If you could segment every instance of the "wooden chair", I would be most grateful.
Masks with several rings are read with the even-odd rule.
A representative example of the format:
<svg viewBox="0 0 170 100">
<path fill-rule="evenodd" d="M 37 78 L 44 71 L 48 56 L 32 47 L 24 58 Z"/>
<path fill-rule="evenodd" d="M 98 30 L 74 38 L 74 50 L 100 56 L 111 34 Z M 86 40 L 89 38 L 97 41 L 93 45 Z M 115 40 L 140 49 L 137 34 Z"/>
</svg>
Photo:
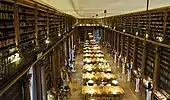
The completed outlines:
<svg viewBox="0 0 170 100">
<path fill-rule="evenodd" d="M 96 84 L 99 85 L 101 84 L 101 81 L 100 80 L 96 80 Z"/>
<path fill-rule="evenodd" d="M 107 100 L 107 98 L 108 94 L 105 92 L 103 92 L 102 95 L 102 100 Z"/>
<path fill-rule="evenodd" d="M 113 96 L 112 92 L 109 92 L 108 95 L 108 100 L 113 100 L 114 99 Z"/>
<path fill-rule="evenodd" d="M 91 79 L 95 82 L 96 82 L 96 78 L 94 77 Z"/>
<path fill-rule="evenodd" d="M 83 81 L 83 86 L 86 86 L 87 84 L 87 82 L 85 81 Z"/>
<path fill-rule="evenodd" d="M 117 92 L 115 99 L 116 100 L 121 100 L 121 98 L 122 94 L 119 92 Z"/>
</svg>

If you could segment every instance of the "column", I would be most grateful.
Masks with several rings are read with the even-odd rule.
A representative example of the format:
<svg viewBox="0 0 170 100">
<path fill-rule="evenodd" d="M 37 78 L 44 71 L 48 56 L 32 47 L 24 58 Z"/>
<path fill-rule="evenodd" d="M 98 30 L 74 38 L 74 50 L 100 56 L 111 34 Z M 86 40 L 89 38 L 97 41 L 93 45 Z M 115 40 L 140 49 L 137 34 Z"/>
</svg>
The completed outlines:
<svg viewBox="0 0 170 100">
<path fill-rule="evenodd" d="M 136 79 L 136 87 L 135 92 L 140 92 L 139 88 L 140 86 L 140 78 L 138 76 Z"/>
<path fill-rule="evenodd" d="M 66 41 L 67 53 L 67 57 L 69 60 L 70 55 L 69 57 L 69 37 L 66 37 L 68 38 L 64 41 Z"/>
<path fill-rule="evenodd" d="M 73 44 L 76 45 L 76 38 L 77 40 L 76 36 L 76 32 L 77 28 L 72 34 L 73 34 Z"/>
<path fill-rule="evenodd" d="M 159 72 L 160 66 L 160 59 L 159 48 L 160 47 L 156 46 L 156 51 L 155 56 L 156 54 L 155 58 L 155 62 L 154 66 L 155 64 L 154 69 L 154 73 L 153 80 L 154 90 L 156 90 L 158 85 L 159 78 L 159 74 L 160 70 Z"/>
<path fill-rule="evenodd" d="M 118 65 L 119 64 L 120 66 L 120 61 L 123 54 L 124 48 L 124 35 L 122 33 L 122 40 L 120 41 L 122 41 L 120 54 L 119 59 Z"/>
<path fill-rule="evenodd" d="M 27 100 L 31 100 L 30 93 L 30 84 L 31 74 L 27 74 L 27 73 L 23 76 L 23 80 L 24 92 L 24 99 Z"/>
<path fill-rule="evenodd" d="M 53 49 L 53 50 L 51 54 L 53 55 L 51 55 L 52 57 L 52 71 L 53 83 L 54 88 L 57 84 L 56 82 L 57 72 L 57 50 L 55 50 L 58 48 Z"/>
<path fill-rule="evenodd" d="M 126 66 L 128 66 L 128 76 L 127 81 L 130 81 L 131 79 L 131 71 L 133 62 L 132 62 Z"/>
<path fill-rule="evenodd" d="M 61 62 L 60 51 L 60 47 L 58 47 L 56 51 L 57 53 L 57 67 L 56 71 L 57 69 L 56 74 L 57 85 L 62 83 L 59 83 L 59 79 L 61 78 Z"/>
<path fill-rule="evenodd" d="M 137 38 L 136 40 L 135 38 L 134 43 L 133 56 L 133 65 L 132 63 L 133 69 L 135 69 L 136 65 L 136 57 L 137 45 Z"/>
<path fill-rule="evenodd" d="M 76 72 L 75 71 L 74 64 L 75 66 L 74 62 L 75 64 L 74 59 L 75 55 L 74 54 L 75 50 L 74 52 L 74 48 L 73 37 L 73 33 L 71 36 L 71 44 L 72 42 L 71 47 L 72 60 L 72 66 L 71 64 L 72 68 L 72 71 Z"/>
<path fill-rule="evenodd" d="M 116 32 L 113 31 L 114 37 L 114 45 L 113 48 L 115 52 L 116 49 Z"/>
<path fill-rule="evenodd" d="M 113 50 L 113 54 L 115 57 L 114 61 L 115 63 L 114 65 L 116 66 L 116 44 L 117 44 L 116 41 L 116 32 L 113 31 L 114 37 L 114 43 Z"/>
<path fill-rule="evenodd" d="M 45 79 L 45 77 L 44 66 L 41 66 L 41 77 L 42 91 L 42 96 L 43 100 L 46 100 L 47 96 L 46 97 L 47 93 Z M 46 66 L 45 65 L 45 67 L 46 67 Z"/>
<path fill-rule="evenodd" d="M 130 37 L 127 37 L 127 47 L 126 58 L 125 60 L 127 60 L 124 62 L 128 63 L 129 59 L 129 49 L 130 41 Z"/>
<path fill-rule="evenodd" d="M 114 61 L 116 67 L 117 64 L 117 53 L 115 52 L 114 57 Z"/>
<path fill-rule="evenodd" d="M 73 39 L 74 49 L 75 51 L 75 47 L 77 44 L 77 36 L 76 38 L 77 34 L 78 27 L 73 33 Z"/>
<path fill-rule="evenodd" d="M 125 62 L 123 62 L 122 65 L 122 74 L 126 73 L 125 72 Z"/>
<path fill-rule="evenodd" d="M 103 38 L 102 45 L 105 41 L 105 28 L 103 26 Z"/>
<path fill-rule="evenodd" d="M 146 60 L 147 49 L 146 44 L 147 46 L 146 41 L 144 41 L 143 44 L 144 48 L 143 49 L 142 61 L 141 70 L 141 78 L 142 76 L 141 81 L 140 87 L 141 91 L 140 89 L 141 94 L 140 92 L 141 96 L 142 100 L 143 100 L 143 81 L 145 68 Z"/>
<path fill-rule="evenodd" d="M 78 39 L 79 41 L 79 37 L 78 33 L 79 35 L 79 30 L 77 30 L 81 28 L 78 28 L 76 31 L 75 35 L 76 39 L 75 37 L 76 41 L 75 39 L 76 45 L 77 46 L 79 44 Z"/>
<path fill-rule="evenodd" d="M 72 59 L 72 61 L 74 56 L 73 47 L 74 47 L 73 40 L 73 33 L 71 36 L 71 49 Z"/>
<path fill-rule="evenodd" d="M 35 72 L 36 76 L 35 74 L 36 78 L 36 91 L 37 95 L 36 93 L 37 97 L 37 100 L 42 100 L 42 94 L 41 90 L 42 92 L 41 81 L 41 69 L 39 65 L 38 66 L 38 62 L 34 67 L 35 68 Z"/>
<path fill-rule="evenodd" d="M 14 7 L 14 28 L 15 38 L 15 42 L 18 52 L 19 50 L 19 55 L 22 59 L 23 58 L 25 57 L 23 56 L 20 44 L 20 36 L 19 32 L 20 34 L 19 29 L 19 17 L 18 13 L 19 15 L 18 11 L 18 7 L 19 9 L 17 2 L 17 0 L 15 0 Z"/>
<path fill-rule="evenodd" d="M 146 91 L 146 100 L 153 100 L 151 99 L 152 97 L 152 91 L 148 89 Z"/>
<path fill-rule="evenodd" d="M 109 39 L 110 49 L 112 48 L 112 44 L 111 46 L 112 42 L 111 44 L 112 40 L 112 32 L 109 28 Z"/>
<path fill-rule="evenodd" d="M 113 50 L 113 37 L 114 39 L 113 35 L 113 31 L 109 32 L 111 33 L 111 47 Z M 111 51 L 112 51 L 112 50 L 111 49 Z"/>
<path fill-rule="evenodd" d="M 109 40 L 108 37 L 108 33 L 106 27 L 105 30 L 105 44 L 108 44 Z M 106 46 L 107 48 L 107 45 Z"/>
<path fill-rule="evenodd" d="M 69 60 L 67 56 L 67 51 L 68 53 L 67 48 L 65 43 L 66 43 L 65 39 L 61 44 L 60 47 L 61 51 L 60 49 L 60 55 L 63 55 L 61 56 L 60 57 L 61 61 L 60 59 L 61 63 L 59 64 L 62 66 L 67 66 L 68 64 L 68 60 Z"/>
<path fill-rule="evenodd" d="M 117 35 L 118 41 L 116 41 L 117 43 L 117 47 L 116 50 L 117 48 L 116 52 L 117 50 L 116 55 L 115 61 L 116 65 L 116 67 L 120 68 L 119 67 L 119 58 L 120 50 L 119 52 L 120 40 L 119 42 L 120 36 L 119 38 L 120 34 L 118 32 Z M 117 60 L 118 60 L 118 61 L 117 62 Z"/>
<path fill-rule="evenodd" d="M 120 41 L 120 36 L 119 38 L 120 34 L 118 32 L 117 37 L 118 38 L 117 45 L 117 51 L 116 49 L 117 53 L 117 55 L 118 57 L 120 53 L 119 49 L 120 43 L 119 39 Z"/>
<path fill-rule="evenodd" d="M 37 48 L 39 44 L 38 41 L 38 16 L 37 5 L 35 3 L 35 41 Z"/>
<path fill-rule="evenodd" d="M 63 53 L 65 57 L 68 58 L 67 55 L 67 50 L 66 41 L 63 41 L 63 45 L 64 53 Z M 64 62 L 66 62 L 65 67 L 67 63 L 67 60 L 65 58 Z"/>
<path fill-rule="evenodd" d="M 127 81 L 130 81 L 131 79 L 131 69 L 129 69 L 128 72 L 128 76 Z"/>
<path fill-rule="evenodd" d="M 82 32 L 84 33 L 84 41 L 88 39 L 89 38 L 87 34 L 88 34 L 88 31 L 86 30 Z M 81 34 L 82 34 L 82 33 L 81 32 Z"/>
<path fill-rule="evenodd" d="M 120 66 L 121 54 L 118 56 L 118 62 L 117 66 L 119 69 Z"/>
<path fill-rule="evenodd" d="M 125 74 L 126 68 L 127 57 L 126 56 L 123 60 L 122 67 L 122 74 Z"/>
<path fill-rule="evenodd" d="M 69 41 L 69 61 L 70 59 L 69 64 L 70 66 L 70 62 L 72 58 L 71 51 L 72 47 L 71 49 L 71 37 L 70 36 L 68 37 Z"/>
</svg>

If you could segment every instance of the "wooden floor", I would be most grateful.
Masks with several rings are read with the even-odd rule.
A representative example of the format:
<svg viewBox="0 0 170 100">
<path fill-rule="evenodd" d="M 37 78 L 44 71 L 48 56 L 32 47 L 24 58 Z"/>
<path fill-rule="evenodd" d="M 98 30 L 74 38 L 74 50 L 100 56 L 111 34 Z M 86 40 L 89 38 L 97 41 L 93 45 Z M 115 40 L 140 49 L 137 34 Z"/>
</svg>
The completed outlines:
<svg viewBox="0 0 170 100">
<path fill-rule="evenodd" d="M 73 78 L 72 76 L 73 82 L 69 85 L 71 85 L 71 93 L 69 97 L 69 100 L 83 100 L 82 96 L 81 96 L 82 80 L 82 74 L 83 58 L 83 53 L 82 49 L 79 49 L 78 53 L 76 57 L 75 66 L 76 71 L 77 72 L 73 73 Z M 135 93 L 134 90 L 136 89 L 132 88 L 132 87 L 131 83 L 130 83 L 126 81 L 127 79 L 126 75 L 121 73 L 120 70 L 119 70 L 114 66 L 113 59 L 110 55 L 110 54 L 107 53 L 106 49 L 103 49 L 103 52 L 105 56 L 105 58 L 109 63 L 112 67 L 113 72 L 118 78 L 119 85 L 125 90 L 125 94 L 123 98 L 123 100 L 140 100 L 139 98 L 139 94 Z"/>
</svg>

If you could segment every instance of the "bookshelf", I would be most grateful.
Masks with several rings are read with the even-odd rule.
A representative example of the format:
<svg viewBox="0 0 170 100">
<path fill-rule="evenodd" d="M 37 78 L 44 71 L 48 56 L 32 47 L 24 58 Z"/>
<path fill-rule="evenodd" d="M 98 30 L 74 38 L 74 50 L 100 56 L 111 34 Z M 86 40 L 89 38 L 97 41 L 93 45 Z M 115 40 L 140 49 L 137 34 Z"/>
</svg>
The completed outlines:
<svg viewBox="0 0 170 100">
<path fill-rule="evenodd" d="M 110 46 L 111 44 L 111 52 L 113 50 L 114 42 L 114 35 L 112 31 L 110 31 L 111 36 L 110 37 L 111 41 Z"/>
<path fill-rule="evenodd" d="M 58 15 L 58 34 L 62 35 L 60 34 L 62 34 L 61 31 L 61 25 L 63 24 L 61 22 L 62 18 L 61 20 L 61 15 Z"/>
<path fill-rule="evenodd" d="M 147 17 L 146 13 L 140 12 L 142 13 L 139 13 L 140 20 L 139 23 L 139 36 L 141 37 L 145 37 L 146 30 L 148 22 L 147 24 Z"/>
<path fill-rule="evenodd" d="M 164 26 L 165 29 L 165 31 L 164 30 L 165 34 L 164 34 L 165 36 L 164 36 L 165 40 L 164 41 L 169 44 L 170 43 L 170 11 L 169 10 L 165 10 L 164 23 L 166 25 Z M 165 26 L 167 26 L 165 27 Z"/>
<path fill-rule="evenodd" d="M 15 41 L 14 26 L 13 22 L 14 20 L 14 5 L 12 1 L 11 2 L 7 2 L 3 1 L 1 2 L 0 3 L 0 18 L 1 22 L 0 25 L 0 45 L 1 43 L 0 48 L 0 50 L 5 49 L 9 49 L 7 48 L 13 45 L 15 45 L 15 44 L 14 40 Z"/>
<path fill-rule="evenodd" d="M 60 33 L 62 37 L 64 35 L 63 26 L 63 19 L 62 15 L 63 17 L 62 13 L 59 17 L 59 22 L 60 24 L 59 28 L 60 26 Z"/>
<path fill-rule="evenodd" d="M 44 72 L 43 71 L 44 75 L 45 83 L 45 87 L 48 91 L 50 89 L 52 84 L 50 83 L 52 83 L 51 76 L 52 72 L 51 74 L 52 67 L 51 66 L 52 62 L 51 59 L 52 61 L 50 54 L 47 55 L 49 56 L 44 57 L 42 61 L 41 59 L 38 64 L 40 64 L 38 65 L 42 67 Z"/>
<path fill-rule="evenodd" d="M 132 34 L 135 35 L 136 35 L 136 32 L 139 32 L 139 17 L 138 13 L 136 14 L 132 14 Z"/>
<path fill-rule="evenodd" d="M 115 36 L 114 34 L 115 38 L 115 49 L 113 49 L 117 52 L 118 43 L 117 39 L 118 41 L 118 33 L 116 32 L 114 32 Z"/>
<path fill-rule="evenodd" d="M 137 48 L 136 61 L 137 61 L 136 64 L 137 70 L 138 68 L 141 69 L 142 61 L 143 47 L 143 41 L 142 40 L 138 40 L 137 44 Z"/>
<path fill-rule="evenodd" d="M 70 25 L 70 29 L 72 29 L 72 25 L 75 24 L 76 18 L 75 20 L 73 16 L 61 13 L 53 8 L 28 0 L 21 0 L 17 1 L 13 0 L 1 0 L 0 3 L 0 22 L 1 20 L 0 27 L 0 85 L 1 85 L 9 79 L 15 74 L 29 63 L 36 58 L 37 53 L 35 49 L 37 46 L 41 48 L 38 50 L 47 50 L 45 40 L 46 40 L 48 36 L 50 40 L 55 42 L 56 41 L 56 37 L 58 37 L 58 33 L 61 25 L 64 26 L 61 28 L 66 28 L 67 25 Z M 19 54 L 23 54 L 24 57 L 20 60 L 14 61 L 16 57 L 23 57 Z M 62 17 L 63 23 L 59 23 Z"/>
<path fill-rule="evenodd" d="M 120 34 L 117 33 L 117 39 L 116 37 L 117 44 L 116 42 L 117 46 L 116 50 L 119 56 L 120 52 Z"/>
<path fill-rule="evenodd" d="M 13 97 L 9 99 L 14 100 L 22 100 L 23 98 L 23 92 L 21 87 L 22 83 L 19 81 L 18 81 L 11 87 L 10 88 L 6 93 L 5 96 L 4 94 L 1 100 L 7 100 L 4 98 L 8 98 L 12 96 Z M 1 98 L 1 97 L 0 96 L 0 98 Z"/>
<path fill-rule="evenodd" d="M 159 37 L 163 38 L 164 36 L 164 31 L 163 33 L 164 27 L 164 11 L 162 10 L 160 11 L 150 11 L 150 39 L 155 40 L 153 41 L 158 41 L 159 43 Z"/>
<path fill-rule="evenodd" d="M 147 46 L 147 52 L 146 63 L 145 67 L 146 65 L 145 69 L 146 67 L 145 74 L 147 76 L 149 76 L 152 80 L 153 78 L 154 73 L 153 75 L 154 70 L 155 56 L 155 50 L 153 49 L 157 48 L 153 45 L 148 43 Z"/>
<path fill-rule="evenodd" d="M 112 18 L 111 25 L 114 30 L 115 24 L 115 17 L 113 16 Z"/>
<path fill-rule="evenodd" d="M 113 40 L 114 38 L 113 43 L 113 49 L 115 52 L 116 46 L 116 32 L 113 31 Z"/>
<path fill-rule="evenodd" d="M 47 15 L 48 13 L 47 12 L 48 8 L 46 7 L 44 7 L 40 5 L 38 7 L 37 5 L 37 10 L 38 24 L 38 42 L 40 49 L 42 49 L 43 50 L 46 46 L 45 40 L 47 39 Z"/>
<path fill-rule="evenodd" d="M 118 25 L 118 29 L 119 31 L 123 31 L 123 19 L 122 21 L 123 15 L 122 15 L 118 17 L 118 21 L 119 21 Z"/>
<path fill-rule="evenodd" d="M 116 34 L 117 36 L 116 32 L 113 32 L 114 42 L 113 48 L 115 52 L 116 50 L 116 46 L 117 48 L 116 44 L 117 46 L 116 39 L 117 38 Z"/>
<path fill-rule="evenodd" d="M 14 59 L 14 54 L 18 53 L 17 52 L 17 50 L 15 46 L 15 26 L 13 22 L 14 22 L 14 2 L 12 1 L 1 1 L 0 4 L 0 22 L 1 20 L 0 27 L 0 85 L 3 84 L 3 79 L 4 79 L 10 75 L 12 73 L 9 66 L 7 65 L 11 64 L 11 63 Z"/>
<path fill-rule="evenodd" d="M 49 20 L 49 24 L 48 22 L 49 26 L 49 30 L 48 28 L 49 31 L 48 36 L 50 40 L 55 40 L 57 37 L 57 33 L 56 35 L 57 31 L 56 18 L 55 11 L 51 9 L 52 10 L 49 10 L 48 14 Z"/>
<path fill-rule="evenodd" d="M 143 45 L 145 37 L 146 37 L 145 34 L 148 34 L 147 42 L 146 46 L 147 50 L 145 66 L 144 73 L 146 77 L 151 77 L 149 78 L 153 79 L 153 75 L 155 77 L 158 75 L 154 75 L 154 70 L 156 74 L 157 73 L 157 63 L 160 68 L 158 71 L 160 74 L 159 76 L 158 74 L 159 80 L 158 84 L 160 89 L 164 90 L 168 93 L 170 94 L 170 89 L 169 91 L 170 85 L 170 67 L 169 69 L 170 63 L 170 53 L 169 55 L 170 50 L 168 44 L 169 46 L 170 40 L 170 13 L 169 9 L 170 7 L 162 7 L 164 8 L 152 9 L 154 10 L 149 10 L 148 14 L 148 16 L 146 11 L 144 11 L 132 13 L 122 15 L 112 16 L 112 20 L 109 24 L 111 23 L 113 29 L 115 26 L 116 33 L 114 30 L 113 33 L 114 33 L 116 37 L 114 43 L 114 48 L 118 51 L 122 50 L 122 49 L 118 48 L 118 42 L 120 45 L 120 47 L 122 47 L 122 36 L 120 35 L 125 35 L 124 38 L 124 43 L 122 54 L 122 57 L 125 57 L 127 53 L 127 50 L 129 47 L 128 55 L 128 61 L 132 60 L 134 61 L 135 65 L 135 70 L 141 71 L 142 62 L 143 50 L 144 45 Z M 155 50 L 157 46 L 162 49 L 157 51 L 160 53 L 160 63 L 155 62 L 156 54 L 156 50 Z M 137 43 L 136 56 L 136 60 L 133 60 L 132 57 L 134 48 L 134 43 L 136 42 Z M 136 72 L 132 73 L 132 78 L 134 84 L 136 75 L 135 73 Z M 126 29 L 124 34 L 121 33 L 123 29 Z M 129 37 L 129 46 L 128 48 L 128 41 L 127 37 Z M 137 41 L 134 42 L 134 37 Z M 132 35 L 127 34 L 125 33 L 130 33 Z"/>
<path fill-rule="evenodd" d="M 32 53 L 35 47 L 35 10 L 32 4 L 32 6 L 26 6 L 19 4 L 18 7 L 19 24 L 19 32 L 20 42 L 22 50 L 22 51 L 24 54 L 27 53 Z"/>
<path fill-rule="evenodd" d="M 129 54 L 128 52 L 129 61 L 133 61 L 133 56 L 134 44 L 134 38 L 130 37 L 129 38 L 130 42 L 129 40 Z"/>
<path fill-rule="evenodd" d="M 123 55 L 121 56 L 126 57 L 128 45 L 128 37 L 126 35 L 124 38 L 124 46 L 123 51 L 124 49 L 123 54 Z"/>
<path fill-rule="evenodd" d="M 132 16 L 129 14 L 130 15 L 126 15 L 126 21 L 125 25 L 126 31 L 127 33 L 131 33 L 131 20 Z"/>
<path fill-rule="evenodd" d="M 121 27 L 122 23 L 121 18 L 123 16 L 116 16 L 115 19 L 115 29 L 121 31 L 122 31 L 122 25 Z"/>
<path fill-rule="evenodd" d="M 121 20 L 122 31 L 125 30 L 126 32 L 126 23 L 127 19 L 126 15 L 122 15 Z"/>
<path fill-rule="evenodd" d="M 160 63 L 160 74 L 159 78 L 160 82 L 159 83 L 159 87 L 164 90 L 170 94 L 170 89 L 169 91 L 170 87 L 170 67 L 169 69 L 170 63 L 170 53 L 169 55 L 170 49 L 166 48 L 162 48 L 162 50 L 160 51 L 162 51 L 160 55 L 161 60 Z"/>
<path fill-rule="evenodd" d="M 124 37 L 121 33 L 120 36 L 120 40 L 119 38 L 120 42 L 120 44 L 119 55 L 120 53 L 122 57 L 123 48 L 124 47 L 122 47 L 124 43 L 123 38 L 124 40 Z"/>
<path fill-rule="evenodd" d="M 60 32 L 60 28 L 59 17 L 59 13 L 57 12 L 55 12 L 55 21 L 56 29 L 55 27 L 56 31 L 56 34 L 55 32 L 57 39 L 59 39 L 58 35 Z"/>
<path fill-rule="evenodd" d="M 67 31 L 66 22 L 66 17 L 67 16 L 63 15 L 63 27 L 64 35 L 65 35 Z"/>
<path fill-rule="evenodd" d="M 67 23 L 68 21 L 67 26 L 68 30 L 72 29 L 72 21 L 70 21 L 67 17 Z"/>
</svg>

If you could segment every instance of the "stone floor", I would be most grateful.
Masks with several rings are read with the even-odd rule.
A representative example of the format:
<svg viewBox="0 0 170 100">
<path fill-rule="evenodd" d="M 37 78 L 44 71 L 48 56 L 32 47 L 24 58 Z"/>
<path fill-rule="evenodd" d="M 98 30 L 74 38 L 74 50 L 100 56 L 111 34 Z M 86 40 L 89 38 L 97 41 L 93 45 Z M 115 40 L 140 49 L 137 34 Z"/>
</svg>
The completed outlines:
<svg viewBox="0 0 170 100">
<path fill-rule="evenodd" d="M 83 100 L 81 95 L 82 81 L 82 72 L 83 60 L 82 49 L 79 49 L 77 56 L 76 55 L 75 66 L 76 72 L 72 74 L 73 78 L 73 82 L 71 84 L 71 93 L 69 97 L 69 100 Z M 120 69 L 116 68 L 114 65 L 113 59 L 110 55 L 110 54 L 107 53 L 106 49 L 103 49 L 103 52 L 105 56 L 105 58 L 109 63 L 112 67 L 113 73 L 117 75 L 119 84 L 124 90 L 125 92 L 125 96 L 124 94 L 123 100 L 140 100 L 139 98 L 139 94 L 137 94 L 134 92 L 134 88 L 132 88 L 131 83 L 130 83 L 126 81 L 127 79 L 126 75 L 121 73 Z"/>
</svg>

